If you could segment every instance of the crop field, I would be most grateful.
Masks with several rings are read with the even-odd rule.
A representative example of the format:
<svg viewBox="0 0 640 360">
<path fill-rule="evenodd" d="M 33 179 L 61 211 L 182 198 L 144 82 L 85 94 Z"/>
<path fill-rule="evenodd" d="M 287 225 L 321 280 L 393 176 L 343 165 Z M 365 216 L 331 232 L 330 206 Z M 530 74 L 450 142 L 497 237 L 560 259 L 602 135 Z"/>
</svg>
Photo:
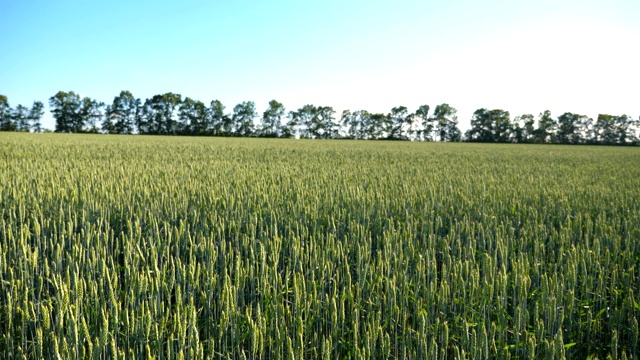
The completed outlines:
<svg viewBox="0 0 640 360">
<path fill-rule="evenodd" d="M 212 138 L 0 133 L 0 359 L 41 358 L 165 359 L 180 358 L 259 359 L 439 359 L 640 358 L 640 148 L 610 147 Z"/>
</svg>

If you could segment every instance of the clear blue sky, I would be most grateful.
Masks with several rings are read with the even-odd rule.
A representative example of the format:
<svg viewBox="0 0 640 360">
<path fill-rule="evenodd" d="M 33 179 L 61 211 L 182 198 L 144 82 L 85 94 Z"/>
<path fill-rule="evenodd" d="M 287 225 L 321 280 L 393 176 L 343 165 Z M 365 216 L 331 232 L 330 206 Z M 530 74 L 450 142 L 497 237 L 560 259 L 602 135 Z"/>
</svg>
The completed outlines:
<svg viewBox="0 0 640 360">
<path fill-rule="evenodd" d="M 480 107 L 509 109 L 512 116 L 551 110 L 555 116 L 567 110 L 592 116 L 602 113 L 640 115 L 640 0 L 577 1 L 517 0 L 489 1 L 452 0 L 446 1 L 373 0 L 207 1 L 131 1 L 0 0 L 0 94 L 7 95 L 12 107 L 38 100 L 48 105 L 48 99 L 59 90 L 72 91 L 109 103 L 122 90 L 128 90 L 143 100 L 170 91 L 204 101 L 221 100 L 230 112 L 234 105 L 245 100 L 255 101 L 260 112 L 272 98 L 282 102 L 289 111 L 308 103 L 335 107 L 339 114 L 344 109 L 387 112 L 394 106 L 405 105 L 412 111 L 421 104 L 436 105 L 445 101 L 458 109 L 462 128 L 466 127 L 473 111 Z M 44 127 L 54 128 L 48 115 Z"/>
</svg>

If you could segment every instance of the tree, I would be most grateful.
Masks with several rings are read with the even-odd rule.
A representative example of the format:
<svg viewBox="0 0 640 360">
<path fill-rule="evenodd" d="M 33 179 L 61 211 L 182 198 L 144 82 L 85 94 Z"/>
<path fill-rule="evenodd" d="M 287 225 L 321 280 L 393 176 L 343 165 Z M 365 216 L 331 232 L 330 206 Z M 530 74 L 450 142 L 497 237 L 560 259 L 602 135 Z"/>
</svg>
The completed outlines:
<svg viewBox="0 0 640 360">
<path fill-rule="evenodd" d="M 358 132 L 360 125 L 357 117 L 356 112 L 352 112 L 348 110 L 343 110 L 340 121 L 341 129 L 341 137 L 349 139 L 357 139 Z"/>
<path fill-rule="evenodd" d="M 112 116 L 111 118 L 112 109 L 112 105 L 107 105 L 105 109 L 105 115 L 102 122 L 101 127 L 102 132 L 108 134 L 116 134 L 117 132 L 115 128 L 114 122 Z"/>
<path fill-rule="evenodd" d="M 265 137 L 281 137 L 283 134 L 282 124 L 282 120 L 285 115 L 285 110 L 284 105 L 275 100 L 271 100 L 269 103 L 269 107 L 263 113 L 260 126 L 258 132 L 258 136 Z"/>
<path fill-rule="evenodd" d="M 97 125 L 103 117 L 103 113 L 102 108 L 104 107 L 104 103 L 97 101 L 87 97 L 83 97 L 81 102 L 80 115 L 84 124 L 86 124 L 87 128 L 82 130 L 93 133 L 97 133 L 98 129 Z"/>
<path fill-rule="evenodd" d="M 335 110 L 330 106 L 321 106 L 316 109 L 318 110 L 314 119 L 314 126 L 313 130 L 315 138 L 328 139 L 333 139 L 338 137 L 338 130 L 337 125 L 335 122 Z"/>
<path fill-rule="evenodd" d="M 492 124 L 493 128 L 493 138 L 495 142 L 504 143 L 508 142 L 510 137 L 511 129 L 511 125 L 510 115 L 509 111 L 499 109 L 495 109 L 491 111 Z"/>
<path fill-rule="evenodd" d="M 103 130 L 109 133 L 124 134 L 133 134 L 138 123 L 137 118 L 139 116 L 141 104 L 140 99 L 136 99 L 130 91 L 121 91 L 119 95 L 114 98 L 112 103 L 106 110 L 105 122 L 103 124 Z"/>
<path fill-rule="evenodd" d="M 445 141 L 454 142 L 460 142 L 462 139 L 462 134 L 458 126 L 458 124 L 457 120 L 455 121 L 450 121 L 446 123 L 445 131 L 446 137 L 445 136 Z"/>
<path fill-rule="evenodd" d="M 540 113 L 538 121 L 538 127 L 535 132 L 535 142 L 540 143 L 550 143 L 554 141 L 557 125 L 556 121 L 551 117 L 551 113 L 549 110 L 546 110 L 542 113 Z"/>
<path fill-rule="evenodd" d="M 32 130 L 35 132 L 42 132 L 40 121 L 44 113 L 42 102 L 36 101 L 33 104 L 31 108 L 19 104 L 14 110 L 10 107 L 6 96 L 0 94 L 0 131 L 23 131 L 28 132 Z"/>
<path fill-rule="evenodd" d="M 13 124 L 12 115 L 12 110 L 9 104 L 7 96 L 3 95 L 0 95 L 0 131 L 12 131 L 16 129 Z"/>
<path fill-rule="evenodd" d="M 461 133 L 458 127 L 457 115 L 457 110 L 446 103 L 444 103 L 437 106 L 434 111 L 433 118 L 434 121 L 437 125 L 436 131 L 441 141 L 460 141 L 461 137 Z"/>
<path fill-rule="evenodd" d="M 385 125 L 388 121 L 388 115 L 380 113 L 367 114 L 369 115 L 365 119 L 365 131 L 367 139 L 383 139 L 387 137 L 387 135 L 385 132 Z"/>
<path fill-rule="evenodd" d="M 232 121 L 235 127 L 234 135 L 239 136 L 254 136 L 255 125 L 254 123 L 255 119 L 258 115 L 255 108 L 255 103 L 252 101 L 245 101 L 240 104 L 236 105 L 233 110 Z"/>
<path fill-rule="evenodd" d="M 489 113 L 486 108 L 482 108 L 475 111 L 470 122 L 471 128 L 466 132 L 465 136 L 467 141 L 488 142 L 493 141 L 492 137 L 491 124 Z"/>
<path fill-rule="evenodd" d="M 184 129 L 187 125 L 177 120 L 178 116 L 177 112 L 182 101 L 181 95 L 169 92 L 162 95 L 162 99 L 164 120 L 165 127 L 163 130 L 163 134 L 170 134 L 174 135 L 183 133 Z"/>
<path fill-rule="evenodd" d="M 32 131 L 37 133 L 42 132 L 41 119 L 44 114 L 44 107 L 43 103 L 39 101 L 35 101 L 32 106 L 29 113 L 29 121 L 30 127 Z"/>
<path fill-rule="evenodd" d="M 301 108 L 295 111 L 290 111 L 288 115 L 289 120 L 287 123 L 287 127 L 291 136 L 294 137 L 299 137 L 303 138 L 309 136 L 306 133 L 306 123 L 309 121 L 305 118 L 309 112 L 308 106 L 309 107 L 312 105 L 306 105 Z"/>
<path fill-rule="evenodd" d="M 408 113 L 408 107 L 402 106 L 392 108 L 391 112 L 387 117 L 386 129 L 385 130 L 387 134 L 387 139 L 394 140 L 409 140 L 412 134 L 410 134 L 411 125 L 413 121 L 413 117 Z"/>
<path fill-rule="evenodd" d="M 605 114 L 599 114 L 596 121 L 594 125 L 594 142 L 598 144 L 607 144 L 607 145 L 615 143 L 615 120 L 613 115 Z"/>
<path fill-rule="evenodd" d="M 616 137 L 616 143 L 622 145 L 633 144 L 637 142 L 636 134 L 635 123 L 632 118 L 626 115 L 622 115 L 620 116 L 616 116 L 614 120 L 614 125 Z"/>
<path fill-rule="evenodd" d="M 214 135 L 229 135 L 232 131 L 232 125 L 231 118 L 224 113 L 225 107 L 219 100 L 213 100 L 210 104 L 208 111 L 207 126 L 207 132 Z"/>
<path fill-rule="evenodd" d="M 316 107 L 312 105 L 308 104 L 301 108 L 296 111 L 290 111 L 289 114 L 290 121 L 288 122 L 288 126 L 292 129 L 292 133 L 296 136 L 303 138 L 310 138 L 312 137 L 310 128 L 313 116 L 316 111 Z"/>
<path fill-rule="evenodd" d="M 508 134 L 508 141 L 517 143 L 521 143 L 524 142 L 523 139 L 524 128 L 522 123 L 523 123 L 520 116 L 516 116 L 511 123 L 509 129 Z"/>
<path fill-rule="evenodd" d="M 534 141 L 535 131 L 535 120 L 533 114 L 526 114 L 519 116 L 515 116 L 512 127 L 511 136 L 512 141 L 519 143 L 530 143 Z"/>
<path fill-rule="evenodd" d="M 141 110 L 137 125 L 139 133 L 144 134 L 161 134 L 164 127 L 164 117 L 162 109 L 162 97 L 158 94 L 153 97 L 145 100 Z"/>
<path fill-rule="evenodd" d="M 138 122 L 139 132 L 149 134 L 173 134 L 171 135 L 181 134 L 184 130 L 185 124 L 178 121 L 178 109 L 181 102 L 181 94 L 166 93 L 161 95 L 156 95 L 151 98 L 146 100 L 142 108 L 140 118 Z"/>
<path fill-rule="evenodd" d="M 334 119 L 335 110 L 331 107 L 325 106 L 316 106 L 308 104 L 295 111 L 289 113 L 290 120 L 288 124 L 294 135 L 298 135 L 303 138 L 320 138 L 327 139 L 337 137 L 338 132 Z"/>
<path fill-rule="evenodd" d="M 487 142 L 508 142 L 510 138 L 512 126 L 509 112 L 500 109 L 488 110 L 483 108 L 475 111 L 471 121 L 471 129 L 466 132 L 466 137 L 468 141 Z"/>
<path fill-rule="evenodd" d="M 636 122 L 632 118 L 627 115 L 615 116 L 607 114 L 599 114 L 594 126 L 593 133 L 593 142 L 599 144 L 611 145 L 616 144 L 624 145 L 629 144 L 636 144 L 638 141 L 638 124 L 640 124 L 640 120 Z"/>
<path fill-rule="evenodd" d="M 72 91 L 69 92 L 59 91 L 56 95 L 52 96 L 49 101 L 51 112 L 56 122 L 55 128 L 55 132 L 70 133 L 74 133 L 83 132 L 85 127 L 85 119 L 83 118 L 81 113 L 82 101 L 80 96 Z"/>
<path fill-rule="evenodd" d="M 562 144 L 574 144 L 585 143 L 589 137 L 588 134 L 591 121 L 587 116 L 566 112 L 559 116 L 557 124 L 558 124 L 557 141 Z"/>
<path fill-rule="evenodd" d="M 344 131 L 342 135 L 343 137 L 351 139 L 368 139 L 367 129 L 366 128 L 370 114 L 365 110 L 360 110 L 352 112 L 349 110 L 344 110 L 342 114 L 340 123 Z"/>
<path fill-rule="evenodd" d="M 434 118 L 430 117 L 429 114 L 430 106 L 425 104 L 418 107 L 416 111 L 413 116 L 414 118 L 414 123 L 420 124 L 420 129 L 416 135 L 418 140 L 433 141 L 435 136 L 434 132 L 435 128 L 434 122 Z"/>
<path fill-rule="evenodd" d="M 183 100 L 179 109 L 179 115 L 180 121 L 184 126 L 183 133 L 193 135 L 203 135 L 207 133 L 208 121 L 208 110 L 206 106 L 203 102 L 194 100 L 188 97 Z"/>
<path fill-rule="evenodd" d="M 297 124 L 296 126 L 295 121 L 292 117 L 293 112 L 291 111 L 286 115 L 284 123 L 282 127 L 282 137 L 285 138 L 295 138 L 297 134 Z"/>
<path fill-rule="evenodd" d="M 28 132 L 30 128 L 29 119 L 29 111 L 30 109 L 20 104 L 13 110 L 12 116 L 14 127 L 16 131 Z"/>
</svg>

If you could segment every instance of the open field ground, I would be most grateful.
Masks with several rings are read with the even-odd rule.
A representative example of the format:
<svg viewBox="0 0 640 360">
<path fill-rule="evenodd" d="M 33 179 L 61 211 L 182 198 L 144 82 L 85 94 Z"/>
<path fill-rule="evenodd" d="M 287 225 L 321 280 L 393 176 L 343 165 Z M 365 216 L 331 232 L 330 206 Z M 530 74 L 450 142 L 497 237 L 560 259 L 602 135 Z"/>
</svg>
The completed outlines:
<svg viewBox="0 0 640 360">
<path fill-rule="evenodd" d="M 0 138 L 0 358 L 151 358 L 260 358 L 269 359 L 414 358 L 532 358 L 640 358 L 640 148 L 346 141 L 325 141 L 1 133 Z"/>
</svg>

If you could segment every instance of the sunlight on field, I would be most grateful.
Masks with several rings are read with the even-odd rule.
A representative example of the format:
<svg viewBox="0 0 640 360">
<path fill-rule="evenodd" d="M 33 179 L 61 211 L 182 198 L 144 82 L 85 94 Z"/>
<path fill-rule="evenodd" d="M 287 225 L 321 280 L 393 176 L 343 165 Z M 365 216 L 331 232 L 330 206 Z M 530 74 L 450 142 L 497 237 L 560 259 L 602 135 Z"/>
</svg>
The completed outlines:
<svg viewBox="0 0 640 360">
<path fill-rule="evenodd" d="M 337 141 L 2 133 L 0 143 L 0 358 L 145 358 L 209 357 L 216 358 L 471 358 L 527 358 L 638 357 L 640 287 L 640 148 Z"/>
</svg>

